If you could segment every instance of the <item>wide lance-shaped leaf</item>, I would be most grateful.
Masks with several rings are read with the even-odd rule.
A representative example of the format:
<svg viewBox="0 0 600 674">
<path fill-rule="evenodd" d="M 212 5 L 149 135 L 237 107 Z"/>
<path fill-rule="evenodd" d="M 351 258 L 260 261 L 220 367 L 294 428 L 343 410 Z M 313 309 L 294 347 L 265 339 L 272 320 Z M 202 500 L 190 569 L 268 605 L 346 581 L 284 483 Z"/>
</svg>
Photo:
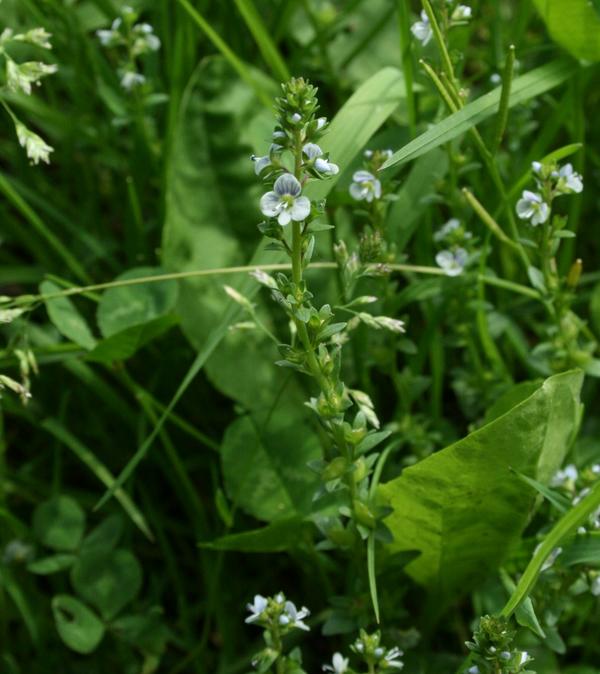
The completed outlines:
<svg viewBox="0 0 600 674">
<path fill-rule="evenodd" d="M 526 525 L 536 493 L 511 472 L 511 468 L 546 484 L 562 463 L 578 426 L 581 408 L 579 396 L 583 375 L 579 370 L 547 378 L 533 394 L 506 413 L 456 443 L 403 471 L 402 475 L 380 487 L 379 494 L 395 510 L 385 521 L 395 537 L 389 551 L 418 550 L 422 554 L 405 568 L 416 581 L 427 587 L 439 608 L 456 594 L 466 592 L 499 565 Z"/>
<path fill-rule="evenodd" d="M 382 170 L 413 160 L 465 133 L 484 120 L 497 113 L 501 95 L 501 86 L 471 102 L 457 112 L 450 115 L 430 128 L 425 132 L 396 152 L 383 165 Z M 542 66 L 513 80 L 509 102 L 511 108 L 556 87 L 573 75 L 577 68 L 576 64 L 565 60 L 558 60 Z"/>
<path fill-rule="evenodd" d="M 178 287 L 176 281 L 162 281 L 143 284 L 116 286 L 105 291 L 98 306 L 97 313 L 98 324 L 103 337 L 108 338 L 134 326 L 145 324 L 169 313 L 174 309 L 177 301 Z M 161 275 L 165 273 L 161 267 L 140 267 L 131 269 L 118 276 L 115 281 L 125 281 Z"/>
<path fill-rule="evenodd" d="M 56 297 L 45 301 L 46 306 L 50 319 L 54 325 L 61 334 L 84 348 L 89 350 L 95 347 L 96 341 L 86 321 L 76 308 L 72 301 L 67 297 Z M 41 295 L 51 295 L 64 290 L 56 284 L 50 281 L 45 281 L 39 285 Z"/>
<path fill-rule="evenodd" d="M 257 553 L 274 552 L 280 552 L 295 548 L 312 540 L 312 534 L 315 530 L 314 525 L 308 520 L 297 517 L 292 517 L 281 520 L 277 520 L 262 528 L 227 535 L 214 540 L 201 543 L 200 547 L 216 550 L 237 551 Z"/>
<path fill-rule="evenodd" d="M 549 32 L 553 39 L 574 56 L 580 59 L 594 62 L 600 60 L 600 4 L 594 0 L 534 0 L 535 5 L 546 23 Z"/>
<path fill-rule="evenodd" d="M 318 477 L 306 465 L 321 456 L 321 450 L 315 434 L 302 431 L 302 421 L 296 417 L 289 418 L 278 416 L 273 418 L 267 428 L 259 427 L 251 417 L 242 417 L 228 427 L 221 449 L 222 464 L 226 487 L 231 500 L 237 505 L 256 518 L 269 521 L 308 514 L 313 496 L 318 487 Z"/>
</svg>

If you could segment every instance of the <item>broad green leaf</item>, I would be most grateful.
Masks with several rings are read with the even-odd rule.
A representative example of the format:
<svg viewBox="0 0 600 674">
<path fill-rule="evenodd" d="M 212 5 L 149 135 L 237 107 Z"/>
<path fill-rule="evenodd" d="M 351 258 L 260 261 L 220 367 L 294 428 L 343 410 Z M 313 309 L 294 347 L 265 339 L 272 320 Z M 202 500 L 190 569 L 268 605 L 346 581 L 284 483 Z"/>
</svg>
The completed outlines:
<svg viewBox="0 0 600 674">
<path fill-rule="evenodd" d="M 45 301 L 46 306 L 50 319 L 54 325 L 61 334 L 84 348 L 89 350 L 94 348 L 96 341 L 87 323 L 78 311 L 72 301 L 67 297 L 57 297 Z M 44 295 L 48 295 L 62 291 L 61 287 L 51 281 L 45 281 L 40 284 L 40 293 Z"/>
<path fill-rule="evenodd" d="M 65 553 L 42 558 L 29 563 L 27 566 L 27 570 L 34 574 L 43 575 L 48 575 L 71 568 L 76 559 L 76 555 Z"/>
<path fill-rule="evenodd" d="M 600 60 L 600 14 L 598 6 L 588 0 L 534 0 L 535 5 L 543 18 L 553 39 L 574 56 L 580 59 L 594 62 Z"/>
<path fill-rule="evenodd" d="M 112 622 L 111 627 L 120 638 L 146 653 L 161 655 L 165 649 L 166 643 L 170 636 L 170 632 L 163 621 L 163 610 L 158 607 L 153 607 L 142 614 L 122 616 Z"/>
<path fill-rule="evenodd" d="M 463 107 L 464 108 L 441 121 L 399 150 L 383 165 L 383 169 L 389 168 L 397 164 L 408 162 L 456 138 L 497 112 L 502 89 L 499 87 Z M 540 95 L 562 83 L 574 74 L 577 66 L 567 61 L 558 60 L 540 67 L 513 80 L 509 105 L 511 107 Z"/>
<path fill-rule="evenodd" d="M 83 552 L 71 572 L 71 580 L 74 588 L 78 594 L 95 607 L 106 620 L 110 620 L 138 595 L 142 583 L 142 572 L 140 564 L 136 558 L 129 550 L 123 549 L 103 551 L 96 549 L 92 549 Z"/>
<path fill-rule="evenodd" d="M 102 296 L 97 311 L 97 321 L 103 337 L 107 338 L 122 332 L 126 329 L 148 323 L 171 312 L 176 306 L 178 291 L 177 281 L 162 281 L 136 285 L 128 285 L 107 289 Z M 124 281 L 160 275 L 165 273 L 161 267 L 139 267 L 127 271 L 117 277 L 115 281 Z"/>
<path fill-rule="evenodd" d="M 510 388 L 503 394 L 487 409 L 485 414 L 484 423 L 487 424 L 503 415 L 518 404 L 530 397 L 540 386 L 542 379 L 535 381 L 529 381 L 521 382 Z"/>
<path fill-rule="evenodd" d="M 307 466 L 308 462 L 321 457 L 321 450 L 314 434 L 302 430 L 302 421 L 296 417 L 289 419 L 274 416 L 267 429 L 261 428 L 249 416 L 238 419 L 228 427 L 221 450 L 223 472 L 228 493 L 233 502 L 258 519 L 272 521 L 308 513 L 319 479 Z"/>
<path fill-rule="evenodd" d="M 89 552 L 93 550 L 97 550 L 104 552 L 111 550 L 115 548 L 123 532 L 123 518 L 119 515 L 113 515 L 108 517 L 103 521 L 86 536 L 83 541 L 81 547 L 82 552 Z"/>
<path fill-rule="evenodd" d="M 52 601 L 52 609 L 57 630 L 64 643 L 73 650 L 82 654 L 88 654 L 93 652 L 101 642 L 105 632 L 104 625 L 96 615 L 84 604 L 74 597 L 67 595 L 56 595 Z"/>
<path fill-rule="evenodd" d="M 156 318 L 145 323 L 134 325 L 110 336 L 102 341 L 86 356 L 88 360 L 103 363 L 109 363 L 123 361 L 133 356 L 139 349 L 160 336 L 177 324 L 179 320 L 174 314 L 168 314 Z"/>
<path fill-rule="evenodd" d="M 509 548 L 518 538 L 526 524 L 536 493 L 522 483 L 509 469 L 515 469 L 546 484 L 564 459 L 579 423 L 580 408 L 579 395 L 583 377 L 580 371 L 572 371 L 549 378 L 531 395 L 506 413 L 447 448 L 404 470 L 401 476 L 381 487 L 380 494 L 395 510 L 385 521 L 395 537 L 391 552 L 418 549 L 422 554 L 405 569 L 416 581 L 426 586 L 438 605 L 443 605 L 451 597 L 467 591 L 501 563 Z"/>
<path fill-rule="evenodd" d="M 34 512 L 33 519 L 33 528 L 36 538 L 46 546 L 61 551 L 72 551 L 77 548 L 83 536 L 85 525 L 85 513 L 73 498 L 66 496 L 58 496 L 39 505 Z"/>
<path fill-rule="evenodd" d="M 311 540 L 311 532 L 315 530 L 313 524 L 298 517 L 275 521 L 263 528 L 228 535 L 209 542 L 200 543 L 200 547 L 216 550 L 230 550 L 259 553 L 272 552 L 280 552 L 295 548 Z"/>
</svg>

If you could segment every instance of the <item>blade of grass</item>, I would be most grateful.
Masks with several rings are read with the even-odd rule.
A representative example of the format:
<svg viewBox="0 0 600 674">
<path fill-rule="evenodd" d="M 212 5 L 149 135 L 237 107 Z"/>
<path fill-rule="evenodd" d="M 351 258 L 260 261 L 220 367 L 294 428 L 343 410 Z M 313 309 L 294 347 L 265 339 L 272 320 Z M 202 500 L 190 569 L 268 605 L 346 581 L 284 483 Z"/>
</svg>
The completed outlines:
<svg viewBox="0 0 600 674">
<path fill-rule="evenodd" d="M 452 114 L 412 141 L 399 150 L 383 165 L 382 170 L 410 161 L 451 140 L 464 133 L 495 113 L 498 109 L 501 96 L 501 89 L 497 88 L 468 104 L 456 113 Z M 577 67 L 572 61 L 556 60 L 513 80 L 509 102 L 509 108 L 535 97 L 559 85 L 573 75 Z"/>
<path fill-rule="evenodd" d="M 245 22 L 253 36 L 265 61 L 270 68 L 275 78 L 280 81 L 286 81 L 290 78 L 290 74 L 285 63 L 262 20 L 252 0 L 235 0 L 236 5 Z"/>
</svg>

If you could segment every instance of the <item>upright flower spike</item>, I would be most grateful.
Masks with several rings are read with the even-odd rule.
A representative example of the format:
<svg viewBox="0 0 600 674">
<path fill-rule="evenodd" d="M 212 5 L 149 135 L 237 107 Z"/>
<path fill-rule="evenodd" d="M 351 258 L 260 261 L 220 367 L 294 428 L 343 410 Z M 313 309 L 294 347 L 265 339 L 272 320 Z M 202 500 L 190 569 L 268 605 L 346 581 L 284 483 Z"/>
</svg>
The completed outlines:
<svg viewBox="0 0 600 674">
<path fill-rule="evenodd" d="M 375 199 L 380 199 L 382 192 L 381 183 L 374 175 L 367 171 L 363 170 L 358 170 L 353 175 L 353 181 L 349 189 L 349 193 L 354 199 L 359 201 L 364 200 L 370 203 Z"/>
<path fill-rule="evenodd" d="M 300 222 L 306 219 L 310 213 L 311 207 L 310 200 L 306 197 L 301 195 L 301 185 L 297 178 L 291 174 L 282 174 L 275 182 L 273 190 L 268 192 L 261 197 L 260 206 L 262 213 L 268 217 L 277 218 L 278 223 L 282 226 L 288 225 L 291 220 Z"/>
<path fill-rule="evenodd" d="M 518 217 L 524 220 L 529 220 L 534 227 L 545 222 L 546 222 L 550 214 L 550 209 L 547 203 L 544 202 L 543 198 L 540 194 L 532 192 L 528 190 L 523 190 L 522 197 L 517 203 L 516 210 Z"/>
<path fill-rule="evenodd" d="M 433 30 L 427 14 L 423 9 L 421 12 L 421 20 L 414 23 L 411 27 L 411 31 L 415 38 L 424 46 L 428 44 L 433 35 Z"/>
</svg>

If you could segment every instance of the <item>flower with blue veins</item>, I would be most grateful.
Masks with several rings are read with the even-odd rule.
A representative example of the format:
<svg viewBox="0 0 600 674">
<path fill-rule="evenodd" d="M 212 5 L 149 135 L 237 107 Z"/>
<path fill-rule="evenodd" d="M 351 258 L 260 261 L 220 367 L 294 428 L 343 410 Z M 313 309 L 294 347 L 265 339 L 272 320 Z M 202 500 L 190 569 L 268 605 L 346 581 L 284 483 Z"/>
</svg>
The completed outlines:
<svg viewBox="0 0 600 674">
<path fill-rule="evenodd" d="M 560 168 L 558 172 L 557 191 L 560 194 L 582 193 L 583 189 L 583 180 L 581 175 L 574 171 L 572 164 L 569 163 Z"/>
<path fill-rule="evenodd" d="M 354 199 L 359 201 L 364 200 L 370 203 L 375 199 L 380 199 L 382 192 L 381 183 L 374 175 L 367 171 L 363 170 L 359 170 L 354 173 L 353 177 L 353 181 L 349 189 L 349 193 Z"/>
<path fill-rule="evenodd" d="M 435 258 L 436 262 L 446 275 L 453 277 L 461 274 L 468 260 L 468 252 L 463 248 L 457 248 L 454 250 L 443 250 L 438 253 Z"/>
<path fill-rule="evenodd" d="M 306 197 L 301 195 L 301 185 L 297 178 L 290 173 L 286 173 L 278 177 L 275 182 L 273 190 L 264 194 L 260 201 L 260 208 L 262 213 L 267 217 L 276 218 L 281 226 L 285 226 L 292 220 L 299 222 L 305 220 L 310 213 L 311 207 L 311 201 Z"/>
<path fill-rule="evenodd" d="M 335 175 L 339 173 L 339 169 L 338 165 L 324 158 L 322 149 L 316 143 L 308 143 L 303 146 L 303 153 L 316 170 L 320 173 L 327 175 Z"/>
<path fill-rule="evenodd" d="M 253 154 L 251 158 L 254 163 L 254 168 L 256 175 L 260 175 L 260 174 L 266 167 L 271 165 L 271 160 L 269 155 L 264 155 L 266 156 L 259 157 Z"/>
</svg>

